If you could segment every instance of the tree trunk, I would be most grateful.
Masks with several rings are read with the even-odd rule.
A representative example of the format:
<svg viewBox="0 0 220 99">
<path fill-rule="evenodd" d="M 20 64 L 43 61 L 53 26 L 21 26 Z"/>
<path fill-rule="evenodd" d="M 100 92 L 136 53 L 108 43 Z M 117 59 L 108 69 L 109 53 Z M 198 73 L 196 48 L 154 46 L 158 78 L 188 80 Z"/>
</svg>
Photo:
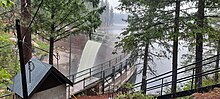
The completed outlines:
<svg viewBox="0 0 220 99">
<path fill-rule="evenodd" d="M 30 8 L 31 4 L 31 0 L 21 0 L 21 20 L 22 18 L 21 25 L 21 36 L 24 37 L 25 37 L 23 46 L 24 56 L 24 64 L 26 64 L 32 57 L 32 52 L 31 37 L 31 33 L 29 29 L 28 28 L 29 25 L 31 20 L 31 15 L 30 10 L 31 12 Z"/>
<path fill-rule="evenodd" d="M 198 88 L 202 86 L 202 77 L 199 75 L 198 74 L 202 73 L 202 60 L 201 62 L 203 55 L 202 57 L 203 49 L 203 36 L 201 32 L 197 32 L 196 35 L 196 63 L 197 61 L 196 66 L 196 70 L 195 74 L 198 75 L 195 79 L 195 88 Z M 198 5 L 198 14 L 197 19 L 198 17 L 197 23 L 199 28 L 197 29 L 200 30 L 204 28 L 204 21 L 205 17 L 204 16 L 205 0 L 199 0 Z"/>
<path fill-rule="evenodd" d="M 219 63 L 220 55 L 219 57 L 220 51 L 220 40 L 218 40 L 217 54 L 216 60 L 216 64 L 215 69 L 217 70 L 219 67 Z M 219 79 L 218 72 L 216 72 L 214 78 L 215 83 L 217 84 Z"/>
<path fill-rule="evenodd" d="M 92 30 L 89 30 L 89 40 L 92 40 Z"/>
<path fill-rule="evenodd" d="M 176 85 L 177 80 L 176 82 L 177 78 L 177 74 L 178 60 L 178 44 L 179 28 L 179 22 L 180 6 L 180 0 L 176 0 L 175 16 L 174 29 L 173 45 L 173 55 L 172 62 L 173 60 L 172 69 L 172 81 L 171 92 L 174 93 L 176 92 L 176 86 L 177 84 Z"/>
<path fill-rule="evenodd" d="M 55 24 L 56 23 L 52 22 L 51 27 L 50 41 L 50 45 L 49 54 L 49 64 L 53 65 L 53 57 L 54 43 L 54 37 L 55 33 L 54 35 L 55 27 L 54 23 Z M 51 18 L 53 22 L 54 16 L 54 11 L 55 13 L 54 9 L 52 9 L 52 13 Z"/>
<path fill-rule="evenodd" d="M 53 65 L 53 57 L 54 43 L 54 34 L 51 34 L 50 37 L 50 43 L 49 56 L 49 64 Z"/>
<path fill-rule="evenodd" d="M 143 91 L 143 94 L 146 94 L 146 90 L 147 84 L 146 85 L 147 72 L 148 60 L 148 56 L 149 52 L 148 54 L 149 46 L 149 41 L 147 41 L 145 46 L 144 59 L 143 69 L 142 80 L 141 90 Z"/>
</svg>

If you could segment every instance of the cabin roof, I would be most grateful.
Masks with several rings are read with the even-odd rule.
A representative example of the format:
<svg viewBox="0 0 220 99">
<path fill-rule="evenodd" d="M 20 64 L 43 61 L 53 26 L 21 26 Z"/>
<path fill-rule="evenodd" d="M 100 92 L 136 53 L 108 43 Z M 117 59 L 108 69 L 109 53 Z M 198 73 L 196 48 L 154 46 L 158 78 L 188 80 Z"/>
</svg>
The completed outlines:
<svg viewBox="0 0 220 99">
<path fill-rule="evenodd" d="M 28 92 L 28 96 L 32 96 L 35 93 L 41 91 L 58 86 L 59 85 L 66 84 L 73 85 L 73 83 L 60 72 L 53 66 L 49 64 L 42 62 L 36 59 L 31 59 L 25 66 L 26 72 L 27 88 Z M 13 83 L 10 87 L 9 89 L 10 89 L 22 98 L 23 98 L 22 84 L 21 77 L 21 72 L 20 72 L 12 79 Z"/>
</svg>

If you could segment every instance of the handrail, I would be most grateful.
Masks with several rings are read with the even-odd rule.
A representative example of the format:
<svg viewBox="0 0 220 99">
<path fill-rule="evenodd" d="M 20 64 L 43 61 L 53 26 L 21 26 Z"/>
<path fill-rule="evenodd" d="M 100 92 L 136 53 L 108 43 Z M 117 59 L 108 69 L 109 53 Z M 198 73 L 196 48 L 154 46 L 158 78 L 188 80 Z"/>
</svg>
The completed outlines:
<svg viewBox="0 0 220 99">
<path fill-rule="evenodd" d="M 177 74 L 186 73 L 184 72 L 189 71 L 195 69 L 197 67 L 192 67 L 194 68 L 187 69 L 184 71 L 177 72 Z M 200 65 L 203 66 L 207 65 L 216 61 L 216 60 L 212 61 L 211 61 L 207 63 Z M 163 77 L 163 79 L 166 78 L 173 76 L 171 75 L 173 74 Z M 150 83 L 155 82 L 153 81 L 161 80 L 159 79 L 152 81 L 147 83 L 147 84 Z M 150 80 L 152 80 L 151 78 Z M 149 81 L 148 79 L 147 81 Z"/>
<path fill-rule="evenodd" d="M 147 81 L 153 79 L 160 77 L 167 74 L 172 73 L 172 69 L 171 71 L 166 72 L 157 76 L 147 79 Z M 202 62 L 200 61 L 197 62 L 184 66 L 181 67 L 176 69 L 177 70 L 183 69 L 190 66 L 194 65 L 199 62 Z M 205 61 L 216 57 L 217 55 L 210 57 L 203 60 L 201 61 Z M 219 55 L 220 55 L 220 54 L 219 53 Z"/>
<path fill-rule="evenodd" d="M 194 65 L 199 62 L 202 62 L 207 61 L 201 65 L 200 66 L 204 68 L 205 67 L 209 66 L 209 64 L 211 64 L 219 60 L 220 60 L 215 58 L 219 55 L 215 55 L 211 57 L 210 57 L 194 63 L 175 69 L 178 71 L 177 74 L 178 75 L 185 73 L 189 71 L 193 71 L 193 74 L 191 75 L 187 75 L 183 77 L 177 79 L 176 82 L 176 83 L 180 83 L 191 80 L 193 82 L 194 79 L 195 81 L 195 78 L 200 77 L 207 75 L 213 74 L 219 72 L 220 72 L 220 68 L 212 68 L 202 72 L 203 73 L 194 74 L 195 69 L 199 67 L 193 66 Z M 163 87 L 170 86 L 172 83 L 173 82 L 172 79 L 169 79 L 169 81 L 164 83 L 163 82 L 164 79 L 168 79 L 168 78 L 172 77 L 172 71 L 168 71 L 168 72 L 162 74 L 155 77 L 153 77 L 145 80 L 148 82 L 144 83 L 148 85 L 162 80 L 162 83 L 151 86 L 146 88 L 147 90 L 148 91 L 157 89 L 161 88 L 161 93 L 163 89 Z M 137 88 L 141 86 L 142 82 L 137 82 L 139 83 L 134 84 L 134 88 Z M 192 87 L 194 85 L 191 85 L 191 89 Z M 191 68 L 186 68 L 189 67 Z M 190 67 L 191 66 L 193 67 Z M 184 69 L 186 70 L 183 70 Z M 162 96 L 162 93 L 161 94 Z"/>
<path fill-rule="evenodd" d="M 117 71 L 116 69 L 114 75 L 120 74 L 122 72 L 127 69 L 129 69 L 124 67 L 128 67 L 126 66 L 130 64 L 126 62 L 130 62 L 131 64 L 131 61 L 129 61 L 130 57 L 127 61 L 127 59 L 112 67 L 116 67 L 115 68 L 118 67 L 119 67 Z M 108 80 L 113 79 L 112 76 L 114 74 L 111 73 L 107 75 L 106 75 L 98 80 L 94 82 L 99 82 L 104 79 L 104 80 Z M 106 69 L 102 71 L 101 70 L 101 74 L 105 72 L 105 70 L 112 69 L 114 69 L 111 67 L 110 67 Z M 86 87 L 91 85 L 92 84 L 94 84 L 92 83 L 90 84 L 89 84 L 86 86 L 85 85 L 85 89 Z M 130 65 L 130 68 L 134 66 L 132 65 Z M 106 88 L 110 85 L 103 87 Z M 89 78 L 88 76 L 87 80 Z"/>
<path fill-rule="evenodd" d="M 128 56 L 126 57 L 116 64 L 112 66 L 106 68 L 98 72 L 94 73 L 93 73 L 87 77 L 84 78 L 73 83 L 76 84 L 81 82 L 82 84 L 82 89 L 77 91 L 75 94 L 82 91 L 83 90 L 85 90 L 91 87 L 91 85 L 94 85 L 100 82 L 102 82 L 102 83 L 104 87 L 102 87 L 103 89 L 103 93 L 105 93 L 104 89 L 109 86 L 110 86 L 110 84 L 106 84 L 106 80 L 113 80 L 118 77 L 121 77 L 119 76 L 115 76 L 119 74 L 122 75 L 122 73 L 126 71 L 130 68 L 134 66 L 131 64 L 135 62 L 135 58 L 133 59 L 130 58 L 130 56 Z M 91 81 L 91 79 L 95 79 L 92 77 L 96 77 L 94 78 L 97 80 Z M 87 81 L 88 79 L 88 83 Z"/>
<path fill-rule="evenodd" d="M 114 62 L 113 60 L 117 60 L 118 61 L 118 58 L 119 58 L 119 61 L 124 58 L 126 55 L 124 52 L 123 54 L 106 62 L 102 63 L 87 69 L 85 69 L 83 70 L 68 76 L 67 77 L 73 76 L 81 73 L 86 71 L 90 71 L 91 69 L 97 68 L 97 69 L 94 70 L 100 69 L 102 65 L 111 62 L 111 63 Z M 116 61 L 115 63 L 117 63 Z M 106 66 L 106 65 L 103 65 Z M 109 65 L 109 64 L 108 64 Z M 97 67 L 98 67 L 98 68 Z"/>
<path fill-rule="evenodd" d="M 109 70 L 107 69 L 112 69 L 114 66 L 115 70 L 117 66 L 118 68 L 119 66 L 118 70 L 115 71 L 116 73 L 119 72 L 120 67 L 121 63 L 128 61 L 126 60 L 125 60 L 121 62 L 116 64 L 113 66 L 106 68 L 103 70 L 96 73 L 85 78 L 83 79 L 88 79 L 98 74 L 103 72 L 104 71 Z M 106 76 L 104 77 L 109 77 L 110 75 Z M 81 81 L 83 81 L 82 79 Z M 79 80 L 78 82 L 80 82 Z M 123 67 L 122 66 L 122 68 L 123 68 Z"/>
</svg>

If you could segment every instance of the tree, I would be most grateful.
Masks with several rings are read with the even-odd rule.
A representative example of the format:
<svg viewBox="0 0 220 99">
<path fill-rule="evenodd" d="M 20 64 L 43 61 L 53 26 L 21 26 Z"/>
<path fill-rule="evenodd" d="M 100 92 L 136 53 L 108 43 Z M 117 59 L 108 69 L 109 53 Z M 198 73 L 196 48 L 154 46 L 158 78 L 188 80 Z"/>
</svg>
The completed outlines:
<svg viewBox="0 0 220 99">
<path fill-rule="evenodd" d="M 29 25 L 31 21 L 31 0 L 20 0 L 21 4 L 21 31 L 22 35 L 21 33 L 22 38 L 24 38 L 24 41 L 23 50 L 25 50 L 24 55 L 24 63 L 26 64 L 32 57 L 32 51 L 31 36 L 31 32 L 29 26 Z"/>
<path fill-rule="evenodd" d="M 41 8 L 38 14 L 37 14 L 33 28 L 34 28 L 35 34 L 37 34 L 41 36 L 45 39 L 49 41 L 50 41 L 50 46 L 49 63 L 53 65 L 53 58 L 54 42 L 58 41 L 70 35 L 71 34 L 78 34 L 79 32 L 83 33 L 87 33 L 89 30 L 91 33 L 91 29 L 94 30 L 101 24 L 100 18 L 100 14 L 103 12 L 104 8 L 102 6 L 101 8 L 97 6 L 97 2 L 93 1 L 92 3 L 93 5 L 93 9 L 91 9 L 87 8 L 86 3 L 84 3 L 88 1 L 82 0 L 67 0 L 69 1 L 63 0 L 44 0 L 44 3 Z M 36 8 L 38 4 L 39 6 L 38 0 L 34 0 L 34 4 L 36 4 L 32 6 Z"/>
<path fill-rule="evenodd" d="M 196 62 L 199 62 L 197 63 L 196 64 L 196 70 L 195 74 L 199 74 L 202 73 L 202 63 L 201 59 L 202 61 L 203 47 L 203 36 L 202 32 L 197 32 L 196 35 Z M 205 11 L 204 12 L 205 6 L 205 0 L 199 0 L 198 3 L 198 10 L 197 14 L 198 12 L 197 16 L 198 20 L 197 18 L 197 24 L 199 29 L 204 29 L 204 23 L 205 15 L 204 17 Z M 202 77 L 196 77 L 195 80 L 195 88 L 198 88 L 202 86 Z"/>
<path fill-rule="evenodd" d="M 219 5 L 219 1 L 213 0 L 169 0 L 165 1 L 157 0 L 151 1 L 153 0 L 121 0 L 122 4 L 120 5 L 120 9 L 129 13 L 129 17 L 126 21 L 129 23 L 128 27 L 125 32 L 122 33 L 122 37 L 121 41 L 117 43 L 119 47 L 122 46 L 124 50 L 131 51 L 135 51 L 137 48 L 142 50 L 138 50 L 141 55 L 145 55 L 149 57 L 148 62 L 153 55 L 158 56 L 162 55 L 152 54 L 153 50 L 151 48 L 153 44 L 162 45 L 167 50 L 162 50 L 164 53 L 169 52 L 171 47 L 169 43 L 163 43 L 173 41 L 172 51 L 173 55 L 173 68 L 172 89 L 172 93 L 176 93 L 176 87 L 178 60 L 177 62 L 178 56 L 178 46 L 179 40 L 183 40 L 184 42 L 188 42 L 190 46 L 188 48 L 196 53 L 195 55 L 195 59 L 197 63 L 196 66 L 196 75 L 202 74 L 202 63 L 201 61 L 203 57 L 203 43 L 207 40 L 211 38 L 211 34 L 215 31 L 210 24 L 208 25 L 209 21 L 205 18 L 210 17 L 217 17 L 210 14 L 211 9 L 216 9 Z M 197 76 L 195 82 L 196 88 L 201 87 L 202 83 L 202 77 Z M 145 76 L 145 72 L 143 72 L 142 86 L 142 90 L 146 88 L 145 81 L 146 77 Z M 147 49 L 146 42 L 149 42 L 150 47 L 147 55 L 146 51 L 141 49 Z M 188 9 L 198 9 L 198 11 L 194 12 Z M 146 71 L 145 65 L 148 63 L 144 62 L 144 71 Z M 208 36 L 208 38 L 203 38 L 204 36 Z M 205 12 L 207 12 L 207 16 L 205 16 Z M 147 60 L 145 56 L 144 61 Z M 190 56 L 194 56 L 192 53 Z M 194 59 L 193 57 L 188 59 Z M 191 4 L 192 6 L 187 7 Z M 181 4 L 183 6 L 181 9 Z"/>
<path fill-rule="evenodd" d="M 156 96 L 147 95 L 142 93 L 140 92 L 142 91 L 138 91 L 138 92 L 133 89 L 134 86 L 132 84 L 126 83 L 123 85 L 122 86 L 120 89 L 122 89 L 118 91 L 120 92 L 121 90 L 121 94 L 118 94 L 116 97 L 116 99 L 156 99 Z"/>
<path fill-rule="evenodd" d="M 147 73 L 148 62 L 153 61 L 152 57 L 155 56 L 159 58 L 162 57 L 167 57 L 167 55 L 166 51 L 161 50 L 161 53 L 156 51 L 155 52 L 151 49 L 155 49 L 154 44 L 163 45 L 163 48 L 164 46 L 166 50 L 170 52 L 169 48 L 169 44 L 164 41 L 169 37 L 167 34 L 170 29 L 169 25 L 170 23 L 169 18 L 170 18 L 172 14 L 168 11 L 164 11 L 165 4 L 161 6 L 163 3 L 157 1 L 153 1 L 131 0 L 129 1 L 125 0 L 121 0 L 122 4 L 121 5 L 121 9 L 127 11 L 130 15 L 127 20 L 128 24 L 129 23 L 128 27 L 125 32 L 122 33 L 122 38 L 118 45 L 123 47 L 123 50 L 130 52 L 134 51 L 138 51 L 139 55 L 144 56 L 144 60 L 142 78 L 142 84 L 141 88 L 143 91 L 143 93 L 146 93 L 146 81 L 147 77 L 146 73 Z"/>
<path fill-rule="evenodd" d="M 175 3 L 176 3 L 175 10 L 175 14 L 174 25 L 174 29 L 173 44 L 173 52 L 172 63 L 173 61 L 172 66 L 172 81 L 171 92 L 174 93 L 176 92 L 176 88 L 177 84 L 176 85 L 177 80 L 177 76 L 178 60 L 178 43 L 179 39 L 178 41 L 179 35 L 179 25 L 180 27 L 179 23 L 180 24 L 179 20 L 180 14 L 180 5 L 181 1 L 180 0 L 176 0 Z"/>
<path fill-rule="evenodd" d="M 209 39 L 211 39 L 215 36 L 212 36 L 214 32 L 217 32 L 212 28 L 214 27 L 208 24 L 210 23 L 207 19 L 210 17 L 216 17 L 216 14 L 210 14 L 211 11 L 218 8 L 216 7 L 219 5 L 219 1 L 209 0 L 197 0 L 195 1 L 188 2 L 192 4 L 194 3 L 194 7 L 190 7 L 193 8 L 197 8 L 198 10 L 198 11 L 194 13 L 191 13 L 183 12 L 188 15 L 187 16 L 189 20 L 187 20 L 184 22 L 187 27 L 186 31 L 185 31 L 190 44 L 189 45 L 189 50 L 190 54 L 186 55 L 183 56 L 186 57 L 185 63 L 183 64 L 187 64 L 190 62 L 194 61 L 194 57 L 196 62 L 196 70 L 195 75 L 197 75 L 196 79 L 195 80 L 195 88 L 201 87 L 202 85 L 202 77 L 198 76 L 203 72 L 202 68 L 203 62 L 202 64 L 202 59 L 205 57 L 209 56 L 211 54 L 209 53 L 211 50 L 209 46 L 207 52 L 204 52 L 203 49 L 205 48 L 204 44 L 209 44 Z M 207 36 L 205 39 L 204 36 Z M 207 13 L 206 15 L 204 14 Z"/>
<path fill-rule="evenodd" d="M 219 57 L 220 53 L 220 36 L 219 31 L 220 33 L 219 27 L 220 29 L 220 24 L 217 23 L 220 22 L 220 19 L 218 18 L 210 18 L 209 21 L 210 19 L 210 24 L 214 26 L 213 27 L 216 32 L 214 32 L 210 33 L 211 40 L 210 38 L 209 41 L 211 43 L 207 44 L 210 46 L 208 47 L 215 48 L 213 49 L 215 53 L 216 52 L 217 57 L 216 58 L 216 62 L 215 69 L 218 69 L 219 68 L 219 64 L 220 56 Z M 214 78 L 215 83 L 217 84 L 219 79 L 218 71 L 217 73 L 216 71 Z M 212 12 L 219 13 L 218 11 L 214 11 Z M 213 54 L 215 54 L 214 52 Z"/>
</svg>

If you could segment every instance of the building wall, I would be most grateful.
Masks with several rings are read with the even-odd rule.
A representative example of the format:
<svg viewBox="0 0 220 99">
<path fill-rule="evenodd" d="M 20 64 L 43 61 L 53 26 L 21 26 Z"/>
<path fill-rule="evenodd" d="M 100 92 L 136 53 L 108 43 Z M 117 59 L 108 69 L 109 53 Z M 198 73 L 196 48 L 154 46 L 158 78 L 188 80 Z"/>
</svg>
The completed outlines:
<svg viewBox="0 0 220 99">
<path fill-rule="evenodd" d="M 39 92 L 34 94 L 31 98 L 32 99 L 66 99 L 66 88 L 65 84 L 58 86 L 50 89 Z"/>
</svg>

